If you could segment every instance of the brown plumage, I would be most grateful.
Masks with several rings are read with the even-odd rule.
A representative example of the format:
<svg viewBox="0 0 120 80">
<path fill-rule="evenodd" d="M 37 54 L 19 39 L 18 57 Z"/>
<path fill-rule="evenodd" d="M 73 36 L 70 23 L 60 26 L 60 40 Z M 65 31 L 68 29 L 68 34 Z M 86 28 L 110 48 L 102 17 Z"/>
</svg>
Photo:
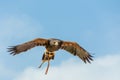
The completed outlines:
<svg viewBox="0 0 120 80">
<path fill-rule="evenodd" d="M 48 61 L 48 66 L 46 70 L 46 75 L 50 64 L 50 60 L 53 60 L 54 59 L 55 51 L 60 50 L 58 49 L 62 49 L 65 50 L 74 55 L 77 55 L 80 59 L 86 63 L 88 62 L 89 63 L 93 60 L 91 55 L 84 49 L 78 44 L 75 42 L 65 41 L 57 39 L 48 39 L 38 38 L 33 40 L 19 45 L 13 46 L 9 48 L 8 47 L 8 52 L 11 52 L 9 53 L 13 55 L 20 54 L 22 52 L 24 52 L 34 47 L 39 46 L 44 46 L 46 49 L 44 53 L 42 58 L 42 62 L 40 66 L 38 67 L 41 67 L 44 62 Z"/>
</svg>

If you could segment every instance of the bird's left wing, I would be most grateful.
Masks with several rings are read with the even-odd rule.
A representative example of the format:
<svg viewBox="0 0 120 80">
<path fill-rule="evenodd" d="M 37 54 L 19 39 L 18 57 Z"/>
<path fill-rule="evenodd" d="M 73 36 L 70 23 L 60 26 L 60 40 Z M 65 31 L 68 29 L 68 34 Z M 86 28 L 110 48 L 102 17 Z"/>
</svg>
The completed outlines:
<svg viewBox="0 0 120 80">
<path fill-rule="evenodd" d="M 73 54 L 73 55 L 77 55 L 78 57 L 82 59 L 82 61 L 86 62 L 84 63 L 88 62 L 91 63 L 89 62 L 93 60 L 91 55 L 83 48 L 78 44 L 76 42 L 72 42 L 64 41 L 63 42 L 61 46 L 61 49 L 63 49 Z"/>
<path fill-rule="evenodd" d="M 14 55 L 19 54 L 19 53 L 24 52 L 36 46 L 44 46 L 48 44 L 48 40 L 46 39 L 40 38 L 36 38 L 38 39 L 35 39 L 31 41 L 18 45 L 14 46 L 10 46 L 12 47 L 8 48 L 8 52 L 12 52 L 10 54 Z"/>
</svg>

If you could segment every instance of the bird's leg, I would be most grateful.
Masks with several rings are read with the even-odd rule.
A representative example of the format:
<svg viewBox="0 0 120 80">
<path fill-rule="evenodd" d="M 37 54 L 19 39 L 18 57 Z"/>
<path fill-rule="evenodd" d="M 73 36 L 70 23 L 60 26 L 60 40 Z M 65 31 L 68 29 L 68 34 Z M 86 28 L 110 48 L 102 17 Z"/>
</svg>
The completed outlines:
<svg viewBox="0 0 120 80">
<path fill-rule="evenodd" d="M 42 57 L 42 62 L 38 68 L 42 68 L 41 67 L 44 63 L 46 61 L 45 57 L 46 59 L 45 52 Z"/>
<path fill-rule="evenodd" d="M 46 61 L 42 61 L 42 62 L 38 68 L 42 68 L 41 67 L 44 63 Z"/>
<path fill-rule="evenodd" d="M 53 59 L 54 59 L 54 52 L 48 52 L 47 51 L 43 54 L 42 61 L 42 62 L 39 67 L 40 69 L 41 67 L 44 63 L 45 62 L 49 61 L 48 62 L 48 63 L 45 74 L 49 73 L 48 72 L 48 71 L 50 64 L 50 60 Z"/>
<path fill-rule="evenodd" d="M 47 68 L 45 74 L 47 75 L 50 64 L 50 60 L 48 56 L 48 63 Z"/>
</svg>

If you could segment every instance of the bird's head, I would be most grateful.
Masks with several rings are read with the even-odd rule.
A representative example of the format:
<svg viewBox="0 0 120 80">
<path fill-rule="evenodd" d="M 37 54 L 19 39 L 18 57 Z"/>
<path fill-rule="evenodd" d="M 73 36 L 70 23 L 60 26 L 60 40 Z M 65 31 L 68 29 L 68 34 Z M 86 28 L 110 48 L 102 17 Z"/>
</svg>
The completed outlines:
<svg viewBox="0 0 120 80">
<path fill-rule="evenodd" d="M 57 46 L 61 44 L 61 40 L 55 39 L 50 39 L 50 45 L 52 45 Z"/>
</svg>

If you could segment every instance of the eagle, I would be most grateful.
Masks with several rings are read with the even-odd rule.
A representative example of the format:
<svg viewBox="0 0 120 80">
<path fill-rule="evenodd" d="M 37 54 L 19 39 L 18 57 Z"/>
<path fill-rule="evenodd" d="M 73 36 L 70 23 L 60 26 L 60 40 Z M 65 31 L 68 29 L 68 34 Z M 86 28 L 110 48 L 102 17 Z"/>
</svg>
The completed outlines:
<svg viewBox="0 0 120 80">
<path fill-rule="evenodd" d="M 12 56 L 19 54 L 28 50 L 37 46 L 44 46 L 46 50 L 45 51 L 43 54 L 42 58 L 42 62 L 39 67 L 40 68 L 44 62 L 48 62 L 48 66 L 47 66 L 45 74 L 47 74 L 49 68 L 50 62 L 50 60 L 54 60 L 55 54 L 55 52 L 59 50 L 60 49 L 62 49 L 74 55 L 74 56 L 78 56 L 84 63 L 92 63 L 90 62 L 94 60 L 92 58 L 93 56 L 78 44 L 78 43 L 70 41 L 65 41 L 58 39 L 52 38 L 48 39 L 42 38 L 36 38 L 36 39 L 26 42 L 25 43 L 14 46 L 12 46 L 8 48 L 8 52 L 10 52 L 10 54 L 14 55 Z"/>
</svg>

